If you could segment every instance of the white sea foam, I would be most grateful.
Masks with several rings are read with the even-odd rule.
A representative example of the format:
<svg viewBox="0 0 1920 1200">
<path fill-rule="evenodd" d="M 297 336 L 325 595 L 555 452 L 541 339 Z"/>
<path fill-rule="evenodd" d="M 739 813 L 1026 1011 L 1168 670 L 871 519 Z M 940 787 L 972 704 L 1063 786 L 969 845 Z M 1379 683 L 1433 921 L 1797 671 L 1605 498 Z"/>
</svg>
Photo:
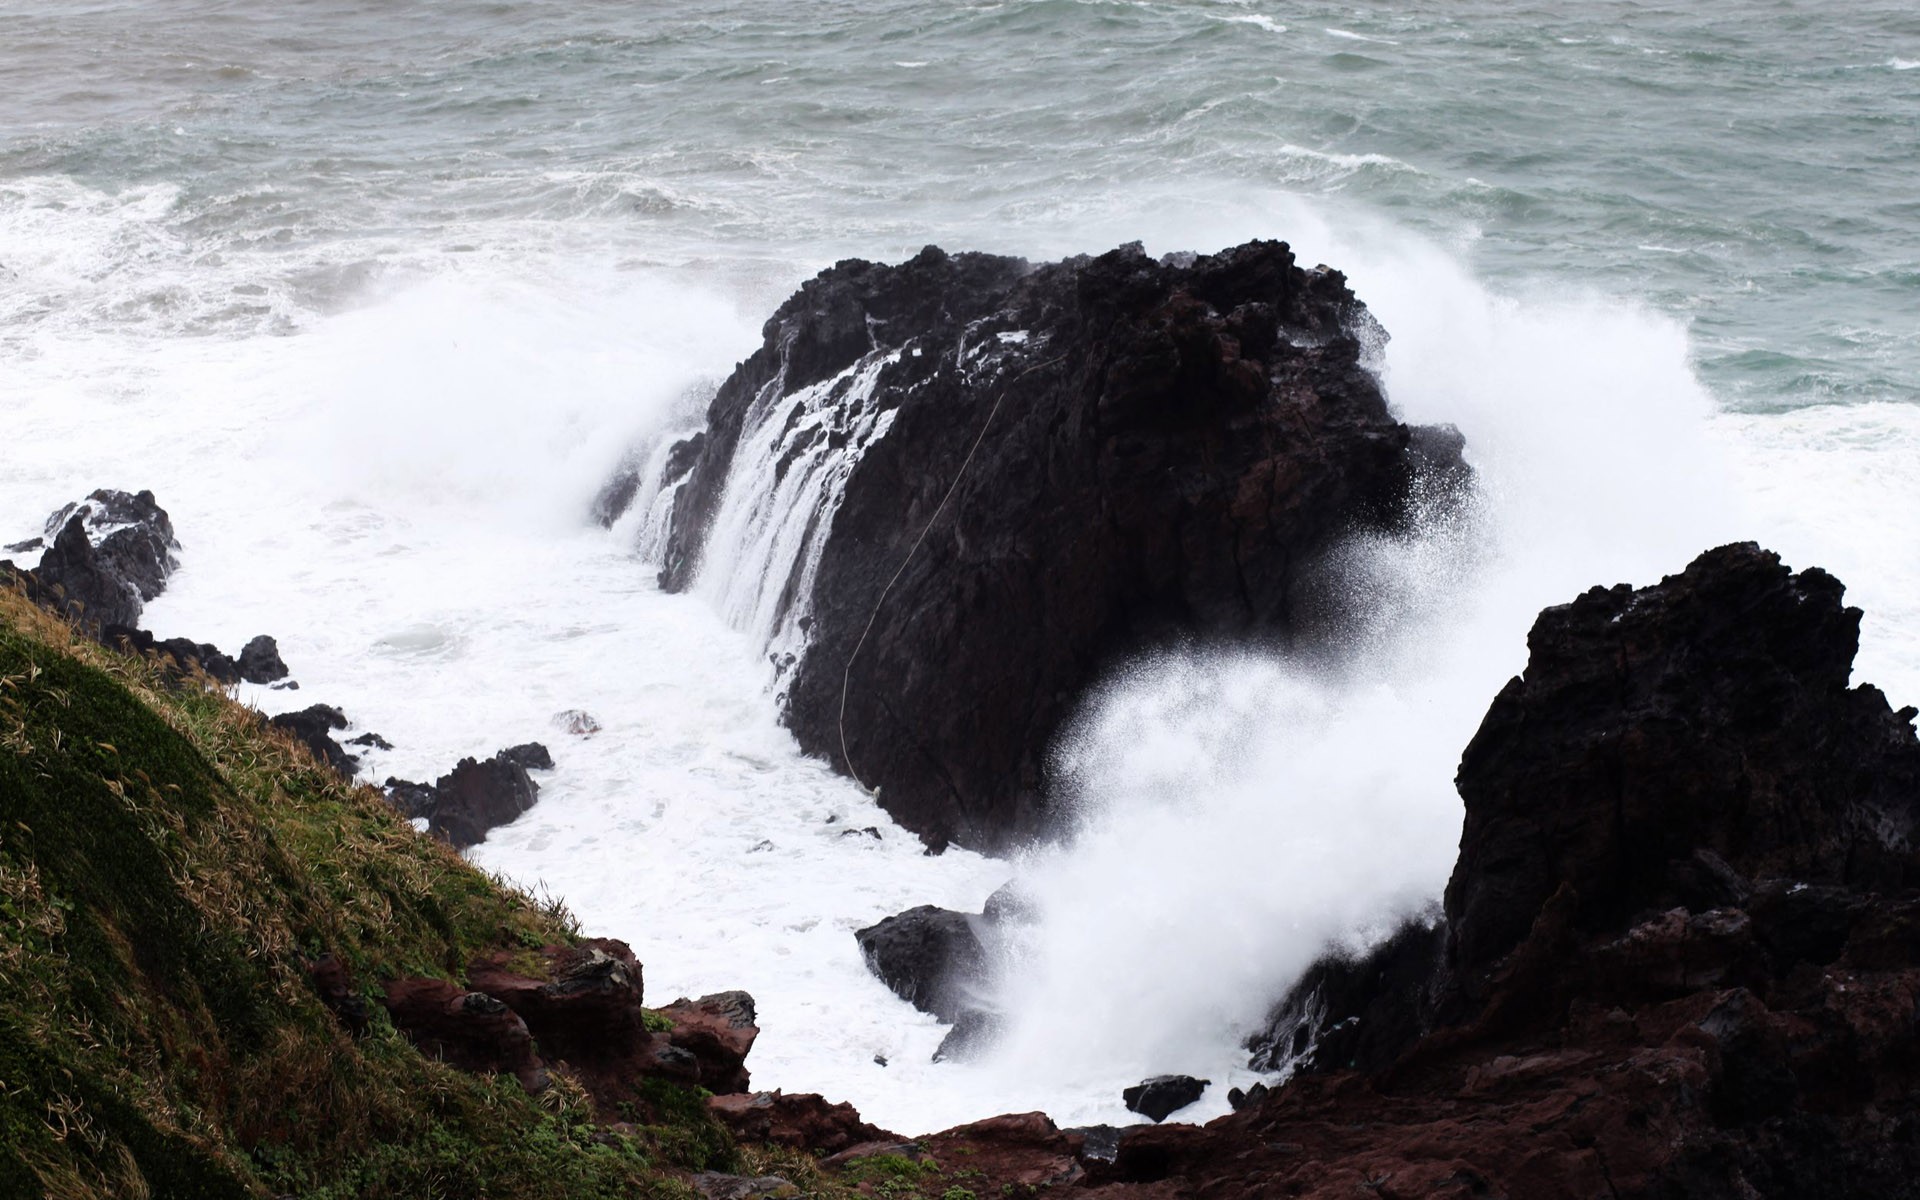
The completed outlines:
<svg viewBox="0 0 1920 1200">
<path fill-rule="evenodd" d="M 303 690 L 244 694 L 274 711 L 326 700 L 397 745 L 367 761 L 371 776 L 433 777 L 458 757 L 542 737 L 559 760 L 534 811 L 475 850 L 479 863 L 562 893 L 595 931 L 633 941 L 656 999 L 744 985 L 763 1003 L 757 1081 L 852 1100 L 875 1122 L 913 1133 L 1003 1110 L 1043 1107 L 1063 1121 L 1122 1120 L 1118 1088 L 1157 1070 L 1191 1070 L 1217 1081 L 1198 1112 L 1217 1111 L 1244 1071 L 1236 1040 L 1327 938 L 1367 933 L 1435 894 L 1453 858 L 1452 764 L 1495 689 L 1521 662 L 1532 613 L 1598 582 L 1654 580 L 1714 542 L 1750 535 L 1837 570 L 1869 611 L 1860 671 L 1909 703 L 1920 690 L 1920 577 L 1910 537 L 1920 423 L 1901 405 L 1711 418 L 1677 324 L 1600 299 L 1492 296 L 1445 249 L 1311 203 L 1244 191 L 1232 203 L 1133 196 L 1127 206 L 1066 211 L 1034 252 L 1051 255 L 1148 234 L 1156 250 L 1215 246 L 1282 231 L 1307 261 L 1339 262 L 1393 335 L 1383 361 L 1392 400 L 1410 420 L 1458 422 L 1482 483 L 1473 520 L 1354 548 L 1354 585 L 1379 613 L 1338 673 L 1232 654 L 1141 663 L 1100 697 L 1071 747 L 1081 825 L 1072 848 L 1032 854 L 1018 868 L 1048 915 L 995 995 L 1018 1016 L 1004 1054 L 968 1067 L 927 1061 L 944 1030 L 890 995 L 862 967 L 850 930 L 917 903 L 972 909 L 1015 868 L 958 851 L 929 859 L 850 783 L 801 758 L 774 722 L 762 654 L 782 633 L 763 601 L 810 562 L 816 543 L 792 517 L 830 503 L 850 458 L 808 448 L 776 492 L 742 481 L 706 587 L 737 627 L 698 597 L 661 596 L 628 547 L 660 531 L 665 495 L 644 496 L 611 536 L 584 526 L 581 513 L 626 446 L 643 443 L 656 468 L 714 380 L 758 341 L 757 324 L 791 280 L 753 292 L 697 272 L 451 258 L 423 285 L 363 292 L 351 312 L 300 316 L 297 337 L 151 338 L 42 322 L 0 393 L 14 454 L 0 482 L 0 509 L 22 537 L 56 504 L 98 486 L 153 487 L 185 543 L 181 569 L 148 614 L 151 629 L 235 646 L 260 631 L 276 634 Z M 787 413 L 881 437 L 880 419 L 820 393 L 780 403 L 748 433 L 760 466 L 778 459 Z M 118 207 L 78 194 L 111 229 L 84 245 L 149 246 L 165 190 Z M 565 709 L 588 710 L 605 728 L 581 741 L 550 724 Z M 840 385 L 858 392 L 871 359 Z"/>
<path fill-rule="evenodd" d="M 1594 301 L 1515 303 L 1492 298 L 1441 252 L 1401 238 L 1380 246 L 1331 246 L 1395 336 L 1385 362 L 1394 401 L 1412 421 L 1453 420 L 1466 432 L 1481 494 L 1471 515 L 1431 526 L 1416 538 L 1366 541 L 1352 549 L 1352 601 L 1374 615 L 1340 668 L 1313 668 L 1252 654 L 1149 661 L 1124 674 L 1094 703 L 1062 761 L 1072 769 L 1081 827 L 1070 846 L 1029 855 L 1020 878 L 1046 917 L 1007 963 L 995 998 L 1013 1024 L 998 1054 L 962 1071 L 981 1092 L 1043 1102 L 1062 1120 L 1114 1120 L 1117 1089 L 1148 1074 L 1184 1071 L 1216 1081 L 1192 1116 L 1224 1112 L 1227 1086 L 1250 1081 L 1239 1044 L 1298 970 L 1333 941 L 1377 936 L 1438 895 L 1454 859 L 1460 809 L 1450 783 L 1458 756 L 1499 684 L 1525 662 L 1525 632 L 1537 610 L 1603 581 L 1650 582 L 1743 529 L 1705 425 L 1709 404 L 1688 368 L 1684 332 L 1662 318 Z"/>
</svg>

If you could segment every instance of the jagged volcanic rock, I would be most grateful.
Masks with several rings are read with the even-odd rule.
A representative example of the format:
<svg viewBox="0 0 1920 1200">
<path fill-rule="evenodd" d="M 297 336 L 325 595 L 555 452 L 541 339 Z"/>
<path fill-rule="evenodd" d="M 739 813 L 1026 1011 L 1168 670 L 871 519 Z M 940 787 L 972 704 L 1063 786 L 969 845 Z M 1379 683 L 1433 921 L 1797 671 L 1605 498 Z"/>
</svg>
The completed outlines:
<svg viewBox="0 0 1920 1200">
<path fill-rule="evenodd" d="M 492 828 L 510 822 L 532 807 L 537 800 L 539 788 L 522 765 L 501 753 L 483 761 L 463 757 L 450 773 L 439 778 L 434 785 L 435 798 L 429 817 L 429 831 L 459 850 L 480 843 Z"/>
<path fill-rule="evenodd" d="M 350 722 L 339 708 L 323 704 L 315 704 L 303 710 L 276 715 L 268 723 L 287 732 L 308 748 L 316 760 L 331 767 L 344 778 L 351 779 L 356 772 L 356 760 L 332 736 L 333 732 L 347 728 Z"/>
<path fill-rule="evenodd" d="M 708 1109 L 740 1139 L 786 1147 L 822 1156 L 834 1154 L 863 1143 L 900 1140 L 897 1136 L 866 1123 L 849 1103 L 830 1103 L 816 1093 L 788 1094 L 776 1091 L 717 1095 L 708 1100 Z"/>
<path fill-rule="evenodd" d="M 1297 1034 L 1313 1042 L 1287 1086 L 1204 1131 L 1174 1129 L 1124 1137 L 1106 1181 L 1178 1178 L 1212 1196 L 1341 1195 L 1390 1180 L 1394 1194 L 1662 1197 L 1872 1197 L 1920 1193 L 1920 858 L 1912 839 L 1920 811 L 1920 749 L 1910 708 L 1894 712 L 1877 688 L 1848 686 L 1860 615 L 1824 571 L 1790 572 L 1775 556 L 1749 544 L 1720 547 L 1654 587 L 1597 589 L 1538 618 L 1527 671 L 1504 688 L 1463 758 L 1457 782 L 1467 810 L 1462 848 L 1438 930 L 1414 926 L 1360 964 L 1322 964 L 1289 1000 Z M 1320 1009 L 1301 1020 L 1302 999 L 1317 981 Z M 1213 1164 L 1233 1160 L 1237 1183 Z"/>
<path fill-rule="evenodd" d="M 930 843 L 996 848 L 1049 828 L 1047 748 L 1080 695 L 1120 654 L 1191 635 L 1306 639 L 1339 615 L 1316 566 L 1320 553 L 1347 530 L 1404 521 L 1418 480 L 1461 477 L 1460 440 L 1451 430 L 1412 430 L 1393 419 L 1362 355 L 1382 333 L 1336 271 L 1299 269 L 1285 243 L 1256 242 L 1207 258 L 1153 261 L 1136 246 L 1037 268 L 1017 259 L 929 250 L 899 267 L 845 261 L 805 285 L 767 323 L 764 343 L 717 392 L 703 436 L 678 451 L 662 586 L 679 590 L 693 581 L 744 436 L 777 418 L 778 479 L 844 451 L 845 489 L 836 510 L 811 516 L 819 550 L 777 581 L 779 617 L 809 635 L 786 683 L 786 718 L 803 747 L 878 789 L 882 806 Z M 807 414 L 779 407 L 812 387 Z"/>
<path fill-rule="evenodd" d="M 1920 885 L 1914 837 L 1920 817 L 1920 748 L 1915 745 L 1910 709 L 1896 715 L 1877 687 L 1848 687 L 1861 613 L 1841 604 L 1842 584 L 1816 567 L 1794 575 L 1772 554 L 1744 543 L 1709 551 L 1682 573 L 1648 589 L 1600 588 L 1541 614 L 1529 637 L 1529 667 L 1502 690 L 1463 756 L 1457 782 L 1466 810 L 1461 857 L 1445 895 L 1454 960 L 1462 970 L 1479 971 L 1514 949 L 1556 890 L 1571 887 L 1579 932 L 1621 928 L 1634 916 L 1680 906 L 1699 909 L 1740 902 L 1738 879 L 1776 878 L 1874 891 Z"/>
<path fill-rule="evenodd" d="M 423 1051 L 464 1070 L 493 1073 L 512 1073 L 528 1092 L 543 1091 L 551 1080 L 524 1021 L 504 1003 L 482 992 L 464 990 L 442 979 L 404 978 L 387 982 L 383 1002 L 395 1026 Z"/>
<path fill-rule="evenodd" d="M 745 1093 L 750 1088 L 750 1074 L 744 1062 L 759 1034 L 755 1002 L 748 992 L 737 990 L 690 999 L 682 998 L 658 1011 L 674 1023 L 667 1037 L 671 1044 L 693 1056 L 699 1064 L 699 1084 L 715 1094 Z"/>
<path fill-rule="evenodd" d="M 168 514 L 158 506 L 151 491 L 134 494 L 105 489 L 93 491 L 85 501 L 63 507 L 49 518 L 46 531 L 49 544 L 32 576 L 37 599 L 94 631 L 109 625 L 136 627 L 145 603 L 159 596 L 178 561 L 173 552 L 179 548 Z"/>
<path fill-rule="evenodd" d="M 228 685 L 241 682 L 241 672 L 234 661 L 211 644 L 196 643 L 186 638 L 157 639 L 151 632 L 110 623 L 100 631 L 99 640 L 108 647 L 129 653 L 171 658 L 182 673 L 196 666 L 214 681 Z"/>
</svg>

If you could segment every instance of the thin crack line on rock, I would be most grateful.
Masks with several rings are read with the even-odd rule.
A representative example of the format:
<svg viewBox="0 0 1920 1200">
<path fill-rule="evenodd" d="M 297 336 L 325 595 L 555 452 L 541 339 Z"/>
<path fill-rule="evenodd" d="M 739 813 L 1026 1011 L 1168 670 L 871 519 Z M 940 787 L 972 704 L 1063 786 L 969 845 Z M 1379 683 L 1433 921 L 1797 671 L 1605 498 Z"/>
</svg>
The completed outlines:
<svg viewBox="0 0 1920 1200">
<path fill-rule="evenodd" d="M 994 420 L 1008 392 L 1025 377 L 1043 368 L 1064 361 L 1067 355 L 1062 355 L 1031 365 L 1003 386 L 952 482 L 932 515 L 883 589 L 855 646 L 844 666 L 837 724 L 843 762 L 851 778 L 870 794 L 877 795 L 877 790 L 865 783 L 850 760 L 845 733 L 845 713 L 852 666 L 863 648 L 880 611 L 895 585 L 952 499 Z"/>
</svg>

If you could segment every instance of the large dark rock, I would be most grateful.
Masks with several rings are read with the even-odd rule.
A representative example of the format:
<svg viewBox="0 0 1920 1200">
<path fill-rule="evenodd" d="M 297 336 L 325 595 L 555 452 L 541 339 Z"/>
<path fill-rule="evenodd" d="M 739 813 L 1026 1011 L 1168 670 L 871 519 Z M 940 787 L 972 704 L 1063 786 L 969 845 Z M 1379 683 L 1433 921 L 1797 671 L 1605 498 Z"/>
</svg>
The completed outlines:
<svg viewBox="0 0 1920 1200">
<path fill-rule="evenodd" d="M 136 627 L 145 603 L 159 596 L 178 561 L 174 553 L 179 547 L 169 518 L 148 490 L 137 494 L 98 489 L 82 502 L 65 506 L 50 517 L 46 528 L 49 545 L 32 574 L 39 599 L 87 628 L 97 631 L 109 625 Z"/>
<path fill-rule="evenodd" d="M 1654 587 L 1594 589 L 1571 603 L 1543 611 L 1529 637 L 1530 663 L 1498 696 L 1463 756 L 1457 782 L 1466 810 L 1460 859 L 1445 895 L 1453 961 L 1462 972 L 1482 972 L 1517 946 L 1558 889 L 1571 889 L 1574 932 L 1622 929 L 1637 917 L 1675 907 L 1699 909 L 1741 902 L 1741 881 L 1771 878 L 1873 891 L 1920 885 L 1915 836 L 1920 819 L 1920 754 L 1908 709 L 1896 714 L 1877 687 L 1848 687 L 1861 613 L 1842 604 L 1843 585 L 1816 567 L 1792 574 L 1776 556 L 1749 543 L 1718 548 Z"/>
<path fill-rule="evenodd" d="M 977 929 L 982 918 L 932 906 L 918 906 L 856 932 L 855 936 L 868 968 L 901 998 L 949 1024 L 980 1008 L 973 995 L 985 966 L 985 950 Z"/>
<path fill-rule="evenodd" d="M 266 635 L 260 635 L 250 640 L 243 648 L 236 661 L 236 668 L 240 678 L 249 683 L 266 684 L 285 678 L 290 671 L 279 654 L 276 639 Z"/>
<path fill-rule="evenodd" d="M 1321 1072 L 1348 1069 L 1376 1072 L 1386 1069 L 1427 1029 L 1435 1002 L 1434 991 L 1447 931 L 1433 919 L 1407 921 L 1390 939 L 1362 954 L 1333 953 L 1314 963 L 1273 1010 L 1263 1031 L 1249 1042 L 1251 1068 L 1263 1072 Z"/>
<path fill-rule="evenodd" d="M 1462 760 L 1457 782 L 1467 810 L 1461 852 L 1437 929 L 1414 925 L 1359 962 L 1323 962 L 1288 997 L 1255 1065 L 1291 1067 L 1292 1079 L 1205 1131 L 1122 1139 L 1117 1178 L 1181 1180 L 1199 1195 L 1338 1195 L 1390 1178 L 1396 1194 L 1837 1197 L 1920 1195 L 1920 852 L 1920 751 L 1911 708 L 1894 711 L 1874 687 L 1849 685 L 1859 617 L 1832 576 L 1813 568 L 1795 574 L 1755 545 L 1732 545 L 1703 554 L 1682 573 L 1651 587 L 1598 589 L 1539 616 L 1526 672 L 1503 689 Z"/>
<path fill-rule="evenodd" d="M 786 718 L 803 747 L 879 790 L 880 804 L 930 843 L 998 848 L 1050 828 L 1048 747 L 1081 693 L 1123 654 L 1192 635 L 1308 642 L 1339 622 L 1342 599 L 1321 568 L 1323 550 L 1358 527 L 1402 524 L 1422 480 L 1458 482 L 1460 439 L 1450 430 L 1412 430 L 1393 419 L 1363 355 L 1384 336 L 1336 271 L 1299 269 L 1285 243 L 1256 242 L 1210 257 L 1153 261 L 1136 246 L 1037 268 L 1017 259 L 929 250 L 899 267 L 845 261 L 806 284 L 767 323 L 764 343 L 717 392 L 704 433 L 669 470 L 673 515 L 661 581 L 670 590 L 692 582 L 744 430 L 782 419 L 780 471 L 807 455 L 845 454 L 845 497 L 831 517 L 809 588 L 802 564 L 779 596 L 783 620 L 804 611 L 809 640 L 785 682 Z M 782 416 L 781 399 L 818 383 L 830 389 L 821 419 Z"/>
<path fill-rule="evenodd" d="M 428 816 L 430 832 L 460 850 L 481 842 L 492 828 L 511 822 L 534 805 L 540 790 L 525 768 L 502 752 L 484 761 L 464 757 L 450 773 L 439 778 L 434 785 L 435 798 Z"/>
</svg>

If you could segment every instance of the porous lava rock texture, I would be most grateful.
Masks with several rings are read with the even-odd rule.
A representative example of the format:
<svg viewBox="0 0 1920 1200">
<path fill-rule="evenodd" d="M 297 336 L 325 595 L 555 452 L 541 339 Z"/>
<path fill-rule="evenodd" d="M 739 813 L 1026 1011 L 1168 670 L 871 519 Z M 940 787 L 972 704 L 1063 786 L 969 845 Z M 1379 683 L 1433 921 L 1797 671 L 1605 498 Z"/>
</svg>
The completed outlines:
<svg viewBox="0 0 1920 1200">
<path fill-rule="evenodd" d="M 881 805 L 930 844 L 1002 849 L 1058 824 L 1049 804 L 1048 751 L 1079 696 L 1123 655 L 1189 637 L 1255 637 L 1296 644 L 1320 636 L 1341 613 L 1322 560 L 1343 533 L 1405 523 L 1426 481 L 1457 483 L 1465 470 L 1452 429 L 1411 429 L 1393 418 L 1365 357 L 1385 336 L 1336 270 L 1301 270 L 1284 242 L 1253 242 L 1213 256 L 1152 259 L 1137 246 L 1036 267 L 1018 259 L 929 249 L 900 266 L 846 260 L 806 283 L 766 324 L 763 344 L 717 391 L 702 434 L 679 447 L 662 586 L 679 591 L 694 581 L 745 422 L 777 398 L 860 370 L 876 372 L 871 399 L 892 423 L 852 464 L 814 571 L 785 581 L 780 606 L 806 605 L 809 640 L 784 682 L 785 718 L 803 747 L 878 790 Z"/>
<path fill-rule="evenodd" d="M 1817 568 L 1794 573 L 1754 544 L 1720 547 L 1654 587 L 1597 589 L 1539 616 L 1525 673 L 1505 686 L 1463 757 L 1457 783 L 1467 810 L 1461 851 L 1438 924 L 1414 923 L 1367 959 L 1308 974 L 1261 1048 L 1269 1066 L 1289 1060 L 1297 1074 L 1257 1104 L 1207 1127 L 1128 1132 L 1102 1179 L 1180 1181 L 1176 1194 L 1333 1196 L 1364 1187 L 1384 1196 L 1852 1197 L 1920 1195 L 1920 862 L 1920 751 L 1910 707 L 1894 711 L 1878 688 L 1849 685 L 1861 613 L 1843 604 L 1841 584 Z"/>
</svg>

